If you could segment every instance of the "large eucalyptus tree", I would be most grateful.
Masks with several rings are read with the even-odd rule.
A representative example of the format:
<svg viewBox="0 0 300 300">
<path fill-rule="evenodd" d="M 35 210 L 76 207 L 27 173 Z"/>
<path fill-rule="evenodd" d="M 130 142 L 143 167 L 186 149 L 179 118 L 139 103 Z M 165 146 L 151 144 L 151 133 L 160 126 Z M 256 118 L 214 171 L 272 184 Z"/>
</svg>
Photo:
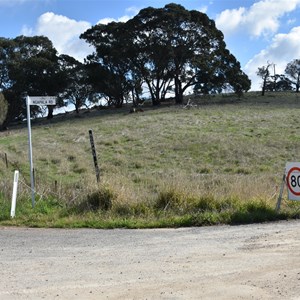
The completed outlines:
<svg viewBox="0 0 300 300">
<path fill-rule="evenodd" d="M 25 94 L 39 96 L 56 95 L 63 88 L 64 84 L 63 75 L 59 68 L 57 51 L 53 46 L 51 41 L 47 38 L 43 36 L 38 36 L 30 37 L 20 36 L 11 40 L 2 38 L 0 41 L 0 68 L 1 88 L 9 104 L 8 116 L 8 120 L 12 120 L 18 118 L 23 118 L 26 114 L 26 107 L 24 99 Z M 37 106 L 33 106 L 31 110 L 32 114 L 37 114 L 41 109 Z M 53 108 L 49 106 L 49 112 L 48 117 L 52 117 Z"/>
<path fill-rule="evenodd" d="M 215 23 L 205 14 L 195 10 L 189 11 L 180 5 L 172 3 L 162 8 L 149 7 L 141 10 L 136 16 L 125 23 L 110 23 L 106 25 L 98 24 L 80 36 L 95 47 L 95 53 L 88 59 L 90 63 L 97 64 L 107 71 L 107 77 L 101 80 L 111 87 L 115 87 L 119 95 L 124 98 L 129 95 L 128 91 L 134 87 L 146 86 L 153 104 L 158 104 L 170 92 L 175 94 L 176 103 L 182 103 L 184 94 L 194 89 L 209 93 L 213 91 L 221 91 L 229 86 L 235 91 L 239 93 L 250 89 L 250 81 L 242 70 L 237 60 L 226 48 L 222 32 L 216 28 Z"/>
</svg>

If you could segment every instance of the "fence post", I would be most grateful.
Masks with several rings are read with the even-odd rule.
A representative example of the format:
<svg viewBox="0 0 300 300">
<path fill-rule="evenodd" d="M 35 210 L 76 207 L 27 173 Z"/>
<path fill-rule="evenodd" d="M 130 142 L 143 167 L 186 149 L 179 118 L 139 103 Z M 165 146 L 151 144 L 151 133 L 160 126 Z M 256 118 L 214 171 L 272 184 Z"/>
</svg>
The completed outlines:
<svg viewBox="0 0 300 300">
<path fill-rule="evenodd" d="M 11 212 L 10 214 L 11 218 L 14 218 L 15 216 L 16 204 L 17 192 L 19 176 L 19 171 L 16 170 L 14 174 L 13 192 L 12 197 Z"/>
<path fill-rule="evenodd" d="M 97 157 L 96 152 L 94 141 L 93 134 L 92 130 L 90 128 L 89 133 L 90 141 L 92 152 L 94 163 L 96 175 L 97 182 L 99 183 L 100 181 L 100 171 L 98 165 Z"/>
<path fill-rule="evenodd" d="M 8 162 L 7 153 L 5 153 L 5 160 L 6 168 L 8 168 Z"/>
</svg>

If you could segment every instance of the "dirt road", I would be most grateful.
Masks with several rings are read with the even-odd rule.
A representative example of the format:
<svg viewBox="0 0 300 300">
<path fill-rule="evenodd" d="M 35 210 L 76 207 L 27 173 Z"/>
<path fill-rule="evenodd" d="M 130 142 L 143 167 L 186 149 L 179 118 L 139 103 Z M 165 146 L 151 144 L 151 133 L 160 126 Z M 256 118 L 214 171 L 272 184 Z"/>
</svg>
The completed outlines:
<svg viewBox="0 0 300 300">
<path fill-rule="evenodd" d="M 145 230 L 94 230 L 90 229 L 76 230 L 6 228 L 0 228 L 0 300 L 29 299 L 238 299 L 300 299 L 300 221 L 285 221 L 280 223 L 259 224 L 243 226 L 225 226 L 193 228 Z"/>
</svg>

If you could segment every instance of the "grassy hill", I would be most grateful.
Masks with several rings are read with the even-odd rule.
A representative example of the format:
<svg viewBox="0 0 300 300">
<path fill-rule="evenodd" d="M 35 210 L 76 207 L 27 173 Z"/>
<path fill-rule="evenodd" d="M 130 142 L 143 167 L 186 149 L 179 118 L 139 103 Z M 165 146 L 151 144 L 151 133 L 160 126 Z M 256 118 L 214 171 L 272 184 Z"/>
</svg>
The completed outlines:
<svg viewBox="0 0 300 300">
<path fill-rule="evenodd" d="M 256 93 L 250 93 L 239 99 L 235 96 L 218 96 L 206 98 L 191 97 L 188 105 L 176 106 L 163 103 L 158 109 L 145 105 L 143 112 L 129 113 L 130 108 L 84 111 L 78 117 L 74 114 L 56 116 L 51 122 L 41 119 L 32 121 L 32 137 L 37 196 L 36 207 L 32 210 L 30 197 L 27 129 L 26 124 L 20 124 L 0 134 L 0 203 L 3 208 L 0 214 L 0 224 L 70 227 L 132 227 L 181 226 L 227 223 L 242 223 L 298 217 L 300 207 L 297 202 L 284 201 L 281 213 L 274 212 L 286 161 L 300 161 L 300 96 L 293 93 L 271 93 L 263 97 Z M 18 194 L 17 217 L 11 221 L 9 216 L 13 175 L 14 169 L 19 169 L 21 174 Z M 89 129 L 93 130 L 102 181 L 97 185 L 88 133 Z M 5 153 L 9 162 L 6 168 Z"/>
</svg>

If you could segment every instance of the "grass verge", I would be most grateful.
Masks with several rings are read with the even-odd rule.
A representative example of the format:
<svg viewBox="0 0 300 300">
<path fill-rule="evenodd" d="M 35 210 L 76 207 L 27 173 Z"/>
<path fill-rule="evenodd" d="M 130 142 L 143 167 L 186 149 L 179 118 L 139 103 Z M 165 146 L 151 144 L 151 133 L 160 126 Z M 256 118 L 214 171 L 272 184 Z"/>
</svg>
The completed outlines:
<svg viewBox="0 0 300 300">
<path fill-rule="evenodd" d="M 113 192 L 106 187 L 104 187 L 82 199 L 81 201 L 67 205 L 59 200 L 53 198 L 37 199 L 34 209 L 28 199 L 19 199 L 16 216 L 13 220 L 10 216 L 10 203 L 0 195 L 0 201 L 2 209 L 0 215 L 0 224 L 6 226 L 16 226 L 68 228 L 100 228 L 104 229 L 117 228 L 150 228 L 202 226 L 228 224 L 233 225 L 300 218 L 300 204 L 283 201 L 283 209 L 276 213 L 274 203 L 268 202 L 262 199 L 253 199 L 249 201 L 243 201 L 237 198 L 216 199 L 212 196 L 202 197 L 193 196 L 170 190 L 160 193 L 153 203 L 118 203 Z"/>
</svg>

